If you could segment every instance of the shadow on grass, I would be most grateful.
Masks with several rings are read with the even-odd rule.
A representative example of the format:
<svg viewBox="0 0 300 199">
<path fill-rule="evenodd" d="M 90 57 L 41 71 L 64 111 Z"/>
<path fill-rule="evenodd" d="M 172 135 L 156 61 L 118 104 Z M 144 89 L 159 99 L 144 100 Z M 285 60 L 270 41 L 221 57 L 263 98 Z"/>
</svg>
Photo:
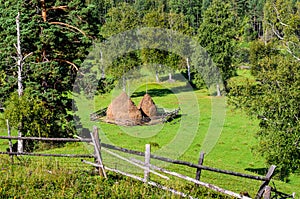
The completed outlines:
<svg viewBox="0 0 300 199">
<path fill-rule="evenodd" d="M 149 89 L 147 92 L 151 97 L 162 97 L 173 93 L 170 89 L 162 88 L 163 89 L 158 89 L 154 88 L 156 89 Z M 140 97 L 144 96 L 146 94 L 146 91 L 141 91 L 137 92 L 134 92 L 131 96 L 131 98 Z"/>
<path fill-rule="evenodd" d="M 157 88 L 149 89 L 147 92 L 151 97 L 161 97 L 166 96 L 170 94 L 177 94 L 183 92 L 189 92 L 195 90 L 189 86 L 185 85 L 184 86 L 180 86 L 172 88 L 172 89 L 163 88 L 155 89 Z M 140 97 L 144 96 L 146 94 L 146 91 L 141 91 L 137 92 L 134 92 L 131 96 L 131 98 Z"/>
<path fill-rule="evenodd" d="M 255 173 L 259 175 L 265 176 L 267 174 L 268 170 L 268 168 L 247 168 L 244 170 L 249 171 Z"/>
</svg>

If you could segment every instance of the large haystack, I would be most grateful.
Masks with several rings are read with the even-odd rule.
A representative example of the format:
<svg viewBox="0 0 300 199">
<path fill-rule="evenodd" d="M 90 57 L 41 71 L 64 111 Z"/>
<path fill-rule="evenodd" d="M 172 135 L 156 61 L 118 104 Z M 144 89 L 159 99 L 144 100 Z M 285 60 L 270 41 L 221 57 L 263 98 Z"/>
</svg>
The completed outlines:
<svg viewBox="0 0 300 199">
<path fill-rule="evenodd" d="M 141 101 L 140 102 L 137 108 L 140 109 L 143 114 L 147 117 L 152 118 L 156 116 L 157 114 L 157 108 L 154 102 L 149 94 L 145 94 Z"/>
<path fill-rule="evenodd" d="M 107 109 L 106 115 L 106 119 L 110 122 L 117 123 L 115 124 L 130 125 L 135 125 L 140 124 L 142 119 L 142 115 L 140 111 L 135 105 L 125 92 L 122 92 L 118 97 L 114 99 Z"/>
</svg>

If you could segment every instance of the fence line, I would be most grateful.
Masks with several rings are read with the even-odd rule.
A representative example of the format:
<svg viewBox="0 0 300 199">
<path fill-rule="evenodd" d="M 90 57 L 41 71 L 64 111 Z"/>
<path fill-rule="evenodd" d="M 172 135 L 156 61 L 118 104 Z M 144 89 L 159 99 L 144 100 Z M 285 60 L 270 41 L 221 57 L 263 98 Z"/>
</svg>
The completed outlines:
<svg viewBox="0 0 300 199">
<path fill-rule="evenodd" d="M 33 156 L 37 156 L 54 157 L 61 157 L 78 158 L 92 158 L 96 157 L 94 155 L 82 154 L 51 154 L 39 153 L 35 153 L 21 152 L 23 153 L 15 152 L 0 152 L 0 154 L 13 155 L 20 155 Z"/>
<path fill-rule="evenodd" d="M 146 145 L 145 152 L 142 152 L 124 148 L 104 143 L 99 139 L 97 127 L 94 127 L 93 132 L 90 133 L 91 138 L 81 138 L 77 139 L 71 138 L 53 138 L 31 137 L 4 136 L 0 136 L 0 139 L 17 140 L 28 140 L 45 141 L 68 142 L 88 142 L 94 144 L 94 155 L 86 154 L 53 154 L 31 153 L 24 152 L 20 153 L 11 151 L 11 146 L 9 152 L 0 152 L 0 154 L 7 154 L 11 156 L 14 155 L 45 156 L 77 158 L 94 158 L 95 163 L 91 163 L 83 160 L 83 162 L 94 165 L 98 170 L 100 175 L 106 177 L 105 168 L 108 168 L 103 165 L 101 154 L 101 147 L 126 153 L 139 156 L 143 156 L 146 161 L 136 165 L 137 160 L 131 161 L 126 158 L 126 161 L 139 167 L 144 169 L 144 179 L 136 176 L 134 178 L 157 187 L 161 187 L 161 185 L 150 181 L 150 172 L 160 176 L 167 179 L 168 177 L 153 171 L 149 169 L 151 168 L 167 174 L 176 176 L 194 183 L 211 189 L 229 195 L 239 198 L 248 198 L 248 197 L 217 187 L 217 186 L 199 181 L 201 173 L 201 170 L 205 170 L 240 177 L 256 180 L 263 181 L 255 197 L 257 199 L 264 197 L 264 199 L 266 194 L 270 190 L 268 186 L 273 175 L 275 170 L 276 166 L 273 165 L 270 167 L 266 176 L 258 176 L 252 175 L 226 170 L 205 166 L 203 165 L 204 157 L 204 153 L 201 151 L 198 164 L 193 163 L 180 160 L 175 160 L 151 154 L 150 149 L 150 144 Z M 181 165 L 197 169 L 196 174 L 196 178 L 194 179 L 175 172 L 168 171 L 150 164 L 151 158 L 154 159 L 174 164 Z M 115 153 L 105 150 L 108 153 L 115 156 Z M 165 187 L 162 189 L 169 190 L 173 190 Z M 115 171 L 117 172 L 122 173 L 122 171 Z M 118 158 L 122 157 L 124 159 L 123 157 L 118 155 Z M 115 170 L 114 168 L 109 170 Z"/>
<path fill-rule="evenodd" d="M 92 142 L 92 139 L 90 138 L 83 138 L 79 139 L 69 138 L 53 138 L 37 137 L 26 137 L 10 136 L 0 136 L 0 139 L 4 139 L 19 140 L 28 140 L 45 141 L 49 141 L 66 142 Z"/>
<path fill-rule="evenodd" d="M 163 161 L 166 162 L 175 164 L 182 165 L 198 169 L 211 171 L 214 172 L 226 174 L 235 176 L 247 178 L 255 180 L 266 181 L 268 180 L 268 178 L 263 176 L 256 176 L 232 171 L 214 168 L 212 167 L 204 166 L 200 164 L 196 164 L 189 162 L 179 160 L 175 160 L 151 154 L 150 158 Z M 51 138 L 31 137 L 27 137 L 7 136 L 0 136 L 0 139 L 9 139 L 16 140 L 20 139 L 25 140 L 49 141 L 73 142 L 92 142 L 92 139 L 88 138 L 77 139 L 71 138 Z M 134 155 L 143 156 L 145 156 L 145 152 L 142 152 L 128 149 L 108 144 L 104 143 L 100 143 L 102 147 L 110 149 L 115 150 Z M 14 155 L 19 155 L 17 154 L 11 154 Z M 22 154 L 25 155 L 27 154 Z"/>
</svg>

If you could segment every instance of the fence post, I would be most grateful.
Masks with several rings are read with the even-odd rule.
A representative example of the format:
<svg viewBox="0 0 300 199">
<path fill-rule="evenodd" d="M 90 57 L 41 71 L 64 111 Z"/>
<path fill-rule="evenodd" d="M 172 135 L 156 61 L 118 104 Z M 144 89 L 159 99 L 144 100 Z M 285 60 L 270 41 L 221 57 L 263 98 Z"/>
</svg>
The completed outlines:
<svg viewBox="0 0 300 199">
<path fill-rule="evenodd" d="M 8 119 L 6 119 L 7 129 L 9 138 L 11 135 L 10 127 Z M 9 151 L 10 153 L 13 152 L 12 147 L 12 143 L 10 138 L 9 141 Z M 10 155 L 10 158 L 13 165 L 14 160 L 13 162 L 13 155 Z"/>
<path fill-rule="evenodd" d="M 266 175 L 266 179 L 268 179 L 262 183 L 255 198 L 255 199 L 259 199 L 262 198 L 263 195 L 265 191 L 266 187 L 266 185 L 267 187 L 270 181 L 273 176 L 276 166 L 275 165 L 271 165 L 271 166 L 268 171 Z"/>
<path fill-rule="evenodd" d="M 271 199 L 271 187 L 270 186 L 266 186 L 264 191 L 263 198 L 264 199 Z"/>
<path fill-rule="evenodd" d="M 198 165 L 201 165 L 199 166 L 203 165 L 204 157 L 205 153 L 204 152 L 200 152 L 199 160 L 198 161 Z M 201 169 L 197 168 L 196 175 L 195 179 L 199 181 L 200 179 L 201 173 Z M 199 186 L 198 183 L 197 186 Z"/>
<path fill-rule="evenodd" d="M 95 161 L 96 164 L 100 164 L 101 166 L 101 168 L 98 167 L 97 169 L 99 173 L 100 176 L 105 176 L 103 177 L 107 178 L 106 174 L 102 160 L 101 153 L 101 146 L 100 142 L 101 143 L 99 138 L 98 129 L 95 125 L 93 128 L 93 132 L 89 133 L 91 134 L 91 136 L 94 146 L 94 152 L 96 160 Z"/>
<path fill-rule="evenodd" d="M 145 182 L 148 182 L 150 178 L 150 160 L 151 152 L 151 148 L 150 144 L 146 144 L 145 147 L 145 167 L 146 167 L 144 171 L 144 178 Z"/>
</svg>

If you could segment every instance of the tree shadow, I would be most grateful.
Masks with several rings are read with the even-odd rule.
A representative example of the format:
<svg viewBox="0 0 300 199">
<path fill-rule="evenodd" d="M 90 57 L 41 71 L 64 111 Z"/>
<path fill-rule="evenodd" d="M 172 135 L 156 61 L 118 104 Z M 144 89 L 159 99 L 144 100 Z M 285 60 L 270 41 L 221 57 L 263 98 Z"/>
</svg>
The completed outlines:
<svg viewBox="0 0 300 199">
<path fill-rule="evenodd" d="M 268 168 L 247 168 L 244 170 L 249 171 L 255 173 L 259 175 L 265 176 L 267 174 L 268 170 Z"/>
<path fill-rule="evenodd" d="M 196 90 L 194 89 L 188 85 L 185 85 L 181 86 L 173 87 L 172 89 L 164 88 L 155 88 L 147 90 L 147 93 L 152 97 L 161 97 L 166 96 L 170 94 L 177 94 L 183 92 L 188 92 Z M 145 95 L 146 93 L 146 91 L 141 91 L 137 92 L 134 92 L 131 96 L 131 98 L 141 97 Z"/>
<path fill-rule="evenodd" d="M 155 89 L 149 89 L 147 92 L 151 97 L 162 97 L 173 93 L 170 89 L 162 88 L 158 89 L 154 88 Z M 131 96 L 131 98 L 140 97 L 144 96 L 146 94 L 146 91 L 141 91 L 137 92 L 134 92 Z"/>
</svg>

